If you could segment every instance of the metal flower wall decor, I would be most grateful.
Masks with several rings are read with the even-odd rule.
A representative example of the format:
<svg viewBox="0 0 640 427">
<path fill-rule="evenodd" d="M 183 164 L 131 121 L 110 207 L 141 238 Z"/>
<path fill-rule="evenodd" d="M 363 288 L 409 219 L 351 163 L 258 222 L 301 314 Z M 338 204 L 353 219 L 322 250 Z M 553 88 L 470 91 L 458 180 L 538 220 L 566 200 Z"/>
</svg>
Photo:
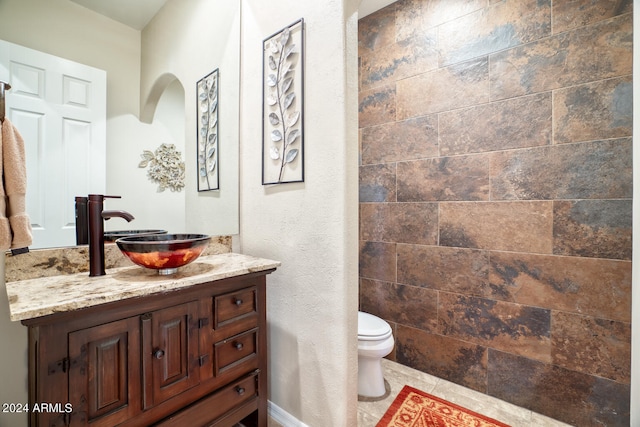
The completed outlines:
<svg viewBox="0 0 640 427">
<path fill-rule="evenodd" d="M 263 141 L 262 148 L 263 166 L 262 185 L 304 181 L 303 118 L 303 110 L 304 74 L 303 65 L 304 21 L 301 19 L 263 41 Z"/>
<path fill-rule="evenodd" d="M 181 153 L 177 151 L 174 144 L 163 144 L 153 152 L 149 150 L 144 150 L 141 156 L 143 160 L 138 164 L 139 168 L 145 168 L 149 166 L 147 173 L 149 179 L 158 184 L 157 192 L 162 192 L 168 188 L 172 191 L 180 191 L 184 188 L 185 172 L 185 164 L 181 157 Z"/>
<path fill-rule="evenodd" d="M 218 142 L 218 87 L 219 73 L 217 69 L 197 82 L 197 115 L 198 119 L 197 156 L 198 180 L 198 191 L 207 191 L 219 189 Z"/>
</svg>

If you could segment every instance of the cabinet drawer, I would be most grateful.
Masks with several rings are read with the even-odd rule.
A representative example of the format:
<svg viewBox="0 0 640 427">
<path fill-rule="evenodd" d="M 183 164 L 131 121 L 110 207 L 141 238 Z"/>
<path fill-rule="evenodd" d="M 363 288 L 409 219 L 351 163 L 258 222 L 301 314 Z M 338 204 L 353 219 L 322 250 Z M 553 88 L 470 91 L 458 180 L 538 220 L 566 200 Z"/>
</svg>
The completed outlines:
<svg viewBox="0 0 640 427">
<path fill-rule="evenodd" d="M 257 398 L 257 386 L 258 376 L 256 372 L 239 380 L 220 390 L 200 400 L 188 407 L 169 417 L 155 426 L 162 427 L 204 426 L 208 425 L 229 411 L 253 399 Z"/>
<path fill-rule="evenodd" d="M 248 316 L 257 315 L 256 287 L 251 287 L 214 297 L 214 328 L 217 329 L 227 324 Z"/>
<path fill-rule="evenodd" d="M 249 361 L 257 357 L 257 349 L 258 327 L 234 336 L 215 344 L 214 349 L 214 375 L 217 376 L 225 371 L 241 364 Z"/>
</svg>

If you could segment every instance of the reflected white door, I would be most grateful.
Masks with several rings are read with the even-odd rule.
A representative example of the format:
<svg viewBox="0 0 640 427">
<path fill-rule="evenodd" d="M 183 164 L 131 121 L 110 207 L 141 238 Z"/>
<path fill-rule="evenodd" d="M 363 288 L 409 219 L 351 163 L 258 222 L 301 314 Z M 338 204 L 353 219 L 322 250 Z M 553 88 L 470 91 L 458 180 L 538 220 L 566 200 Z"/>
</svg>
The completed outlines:
<svg viewBox="0 0 640 427">
<path fill-rule="evenodd" d="M 54 247 L 75 245 L 75 197 L 92 193 L 104 194 L 106 187 L 106 72 L 98 69 L 0 40 L 0 80 L 8 81 L 12 87 L 6 94 L 6 115 L 24 138 L 27 163 L 27 210 L 32 224 L 34 241 L 31 248 Z"/>
</svg>

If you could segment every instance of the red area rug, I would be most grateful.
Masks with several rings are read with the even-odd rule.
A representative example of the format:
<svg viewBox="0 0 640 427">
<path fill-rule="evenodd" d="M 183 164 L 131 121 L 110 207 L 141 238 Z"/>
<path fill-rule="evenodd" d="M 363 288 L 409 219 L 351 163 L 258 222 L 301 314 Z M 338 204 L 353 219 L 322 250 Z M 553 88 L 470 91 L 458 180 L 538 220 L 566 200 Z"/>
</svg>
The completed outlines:
<svg viewBox="0 0 640 427">
<path fill-rule="evenodd" d="M 409 386 L 405 385 L 393 402 L 376 427 L 509 427 L 508 425 L 469 410 Z"/>
</svg>

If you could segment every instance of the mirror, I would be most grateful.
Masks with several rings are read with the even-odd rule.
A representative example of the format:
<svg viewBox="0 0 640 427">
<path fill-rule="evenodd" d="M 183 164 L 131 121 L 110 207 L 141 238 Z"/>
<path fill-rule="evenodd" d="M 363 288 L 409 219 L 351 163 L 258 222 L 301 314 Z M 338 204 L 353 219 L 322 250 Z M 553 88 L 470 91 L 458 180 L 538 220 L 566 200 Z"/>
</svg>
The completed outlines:
<svg viewBox="0 0 640 427">
<path fill-rule="evenodd" d="M 1 0 L 0 7 L 3 24 L 0 28 L 0 39 L 106 71 L 107 75 L 106 170 L 106 194 L 119 195 L 122 199 L 108 199 L 104 208 L 125 210 L 137 217 L 131 224 L 115 219 L 105 222 L 106 230 L 161 228 L 169 231 L 223 235 L 237 234 L 239 230 L 238 194 L 239 186 L 239 110 L 240 2 L 220 0 L 169 0 L 142 31 L 135 30 L 68 0 Z M 219 158 L 220 190 L 198 192 L 196 177 L 196 82 L 216 69 L 219 69 Z M 185 188 L 177 193 L 170 190 L 158 191 L 158 185 L 147 178 L 147 169 L 138 167 L 143 152 L 157 150 L 163 144 L 175 144 L 185 163 Z M 61 242 L 49 246 L 68 246 L 76 242 Z M 65 197 L 59 203 L 74 203 Z"/>
</svg>

